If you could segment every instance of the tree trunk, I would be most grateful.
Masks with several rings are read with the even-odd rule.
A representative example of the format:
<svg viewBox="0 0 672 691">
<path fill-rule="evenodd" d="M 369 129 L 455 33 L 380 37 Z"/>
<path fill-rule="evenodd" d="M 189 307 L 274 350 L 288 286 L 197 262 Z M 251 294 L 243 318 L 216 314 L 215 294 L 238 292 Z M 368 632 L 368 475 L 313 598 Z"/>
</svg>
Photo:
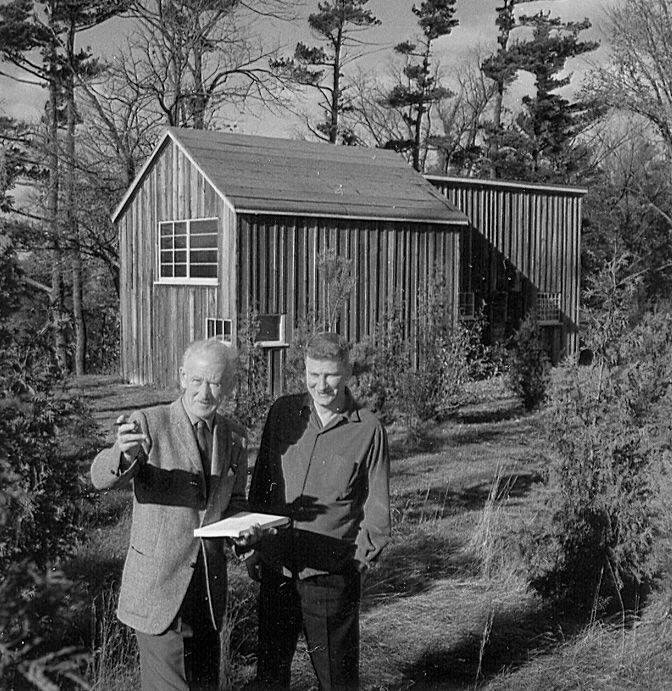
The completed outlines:
<svg viewBox="0 0 672 691">
<path fill-rule="evenodd" d="M 338 32 L 338 37 L 334 54 L 333 80 L 332 84 L 333 90 L 330 110 L 329 133 L 329 140 L 331 144 L 336 144 L 338 140 L 338 125 L 339 113 L 341 105 L 340 102 L 341 99 L 340 86 L 341 50 L 342 46 L 342 24 Z"/>
<path fill-rule="evenodd" d="M 49 98 L 47 106 L 47 164 L 48 170 L 47 223 L 53 242 L 51 277 L 51 290 L 49 298 L 50 319 L 53 327 L 54 350 L 57 362 L 62 374 L 66 374 L 68 370 L 65 331 L 67 316 L 64 308 L 62 270 L 62 254 L 58 212 L 59 178 L 58 125 L 58 81 L 56 49 L 52 44 L 49 54 Z"/>
<path fill-rule="evenodd" d="M 73 21 L 70 25 L 67 38 L 67 52 L 69 68 L 67 74 L 66 90 L 67 126 L 66 151 L 65 210 L 66 226 L 69 237 L 71 278 L 72 282 L 72 300 L 73 322 L 75 337 L 74 369 L 76 375 L 80 376 L 85 373 L 86 342 L 86 328 L 84 316 L 82 294 L 82 268 L 79 231 L 76 207 L 76 197 L 75 193 L 76 183 L 75 146 L 76 111 L 74 93 L 74 63 L 75 35 L 76 29 Z"/>
</svg>

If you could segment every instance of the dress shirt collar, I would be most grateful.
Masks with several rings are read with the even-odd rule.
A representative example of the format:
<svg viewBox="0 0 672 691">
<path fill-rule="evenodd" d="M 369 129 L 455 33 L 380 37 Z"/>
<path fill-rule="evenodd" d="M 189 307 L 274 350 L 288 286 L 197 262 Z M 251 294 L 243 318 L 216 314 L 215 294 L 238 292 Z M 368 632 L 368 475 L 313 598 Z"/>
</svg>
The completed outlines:
<svg viewBox="0 0 672 691">
<path fill-rule="evenodd" d="M 195 427 L 198 422 L 202 419 L 205 421 L 209 431 L 212 433 L 213 431 L 214 422 L 216 413 L 215 413 L 207 419 L 205 418 L 200 418 L 196 416 L 192 415 L 187 407 L 184 403 L 184 397 L 181 398 L 182 405 L 191 423 L 192 427 Z"/>
<path fill-rule="evenodd" d="M 329 427 L 333 426 L 335 420 L 339 421 L 343 420 L 351 422 L 358 422 L 361 420 L 357 404 L 349 389 L 346 388 L 345 395 L 345 399 L 343 409 L 336 412 L 336 417 L 326 426 Z M 301 409 L 301 415 L 309 418 L 311 414 L 315 415 L 316 419 L 320 419 L 315 407 L 313 399 L 307 391 L 304 396 L 304 404 Z"/>
</svg>

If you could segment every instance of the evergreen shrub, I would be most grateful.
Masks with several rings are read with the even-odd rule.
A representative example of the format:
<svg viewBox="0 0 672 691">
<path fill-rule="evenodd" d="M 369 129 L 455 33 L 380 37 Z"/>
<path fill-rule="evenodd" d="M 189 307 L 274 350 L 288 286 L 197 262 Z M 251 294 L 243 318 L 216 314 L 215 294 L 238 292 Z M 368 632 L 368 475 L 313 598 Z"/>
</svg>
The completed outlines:
<svg viewBox="0 0 672 691">
<path fill-rule="evenodd" d="M 669 312 L 649 313 L 631 331 L 622 333 L 609 363 L 602 358 L 590 367 L 563 366 L 551 387 L 548 408 L 542 420 L 550 443 L 546 485 L 529 547 L 531 584 L 537 591 L 572 610 L 594 616 L 616 609 L 622 612 L 637 608 L 640 598 L 650 589 L 662 556 L 656 540 L 662 514 L 662 487 L 669 462 L 672 410 L 672 317 Z"/>
<path fill-rule="evenodd" d="M 544 400 L 550 377 L 550 363 L 535 314 L 531 312 L 522 322 L 518 331 L 514 336 L 508 359 L 508 380 L 513 393 L 520 397 L 526 410 L 532 410 L 539 406 Z"/>
</svg>

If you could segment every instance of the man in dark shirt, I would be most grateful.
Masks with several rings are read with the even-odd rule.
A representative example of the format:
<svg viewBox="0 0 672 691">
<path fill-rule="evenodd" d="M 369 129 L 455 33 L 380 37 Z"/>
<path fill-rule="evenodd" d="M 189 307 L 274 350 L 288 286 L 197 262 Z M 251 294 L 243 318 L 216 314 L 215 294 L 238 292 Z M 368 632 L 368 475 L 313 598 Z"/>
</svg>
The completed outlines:
<svg viewBox="0 0 672 691">
<path fill-rule="evenodd" d="M 321 333 L 312 338 L 305 351 L 307 393 L 282 397 L 272 406 L 266 422 L 248 496 L 251 509 L 287 515 L 292 519 L 291 527 L 263 539 L 260 547 L 246 560 L 250 575 L 260 581 L 257 686 L 272 688 L 289 687 L 291 662 L 301 627 L 305 634 L 313 666 L 322 689 L 358 688 L 359 628 L 359 608 L 362 576 L 379 554 L 390 538 L 389 481 L 389 459 L 385 429 L 371 412 L 358 408 L 345 384 L 351 374 L 347 343 L 335 333 Z"/>
</svg>

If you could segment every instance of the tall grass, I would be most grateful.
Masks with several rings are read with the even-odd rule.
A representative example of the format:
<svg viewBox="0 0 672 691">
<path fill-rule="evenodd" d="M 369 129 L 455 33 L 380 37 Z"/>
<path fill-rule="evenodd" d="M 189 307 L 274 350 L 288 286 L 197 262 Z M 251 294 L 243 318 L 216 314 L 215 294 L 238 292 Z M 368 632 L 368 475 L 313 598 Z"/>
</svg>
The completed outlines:
<svg viewBox="0 0 672 691">
<path fill-rule="evenodd" d="M 91 611 L 91 626 L 94 645 L 88 676 L 91 682 L 91 689 L 103 691 L 124 691 L 140 688 L 139 671 L 139 657 L 136 642 L 131 629 L 119 622 L 116 616 L 116 590 L 110 586 L 95 597 Z"/>
<path fill-rule="evenodd" d="M 480 513 L 478 521 L 466 546 L 466 550 L 476 561 L 479 566 L 480 573 L 484 578 L 489 579 L 501 575 L 505 568 L 511 561 L 511 554 L 508 546 L 502 538 L 505 533 L 503 526 L 506 522 L 507 505 L 511 489 L 515 480 L 511 475 L 505 476 L 503 465 L 500 461 L 497 465 L 485 505 Z"/>
</svg>

